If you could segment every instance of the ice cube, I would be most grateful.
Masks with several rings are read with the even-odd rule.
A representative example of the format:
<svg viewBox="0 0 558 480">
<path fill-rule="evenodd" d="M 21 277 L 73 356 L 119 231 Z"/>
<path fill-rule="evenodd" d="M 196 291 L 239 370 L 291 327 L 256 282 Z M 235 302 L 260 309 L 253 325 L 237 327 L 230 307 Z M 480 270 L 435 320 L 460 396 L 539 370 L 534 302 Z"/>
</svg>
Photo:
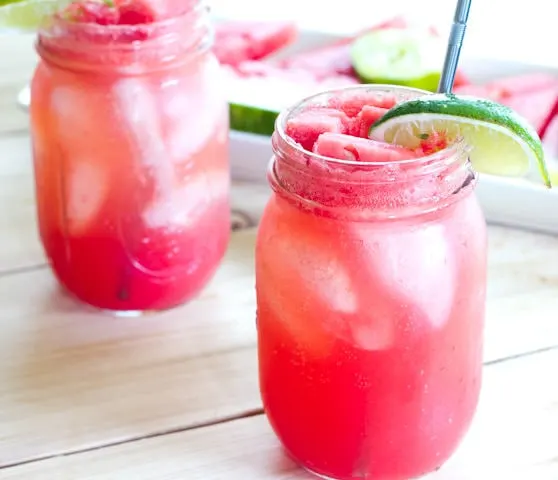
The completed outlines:
<svg viewBox="0 0 558 480">
<path fill-rule="evenodd" d="M 228 197 L 230 181 L 228 171 L 224 170 L 198 173 L 183 181 L 181 187 L 176 187 L 160 196 L 144 211 L 143 219 L 147 227 L 153 229 L 165 229 L 169 231 L 181 230 L 195 227 L 200 219 L 215 202 L 224 200 Z"/>
<path fill-rule="evenodd" d="M 385 315 L 377 307 L 372 311 L 363 309 L 360 315 L 354 321 L 349 323 L 349 336 L 345 339 L 358 348 L 370 351 L 385 350 L 391 347 L 395 341 L 395 334 L 397 326 L 394 320 L 389 314 Z"/>
<path fill-rule="evenodd" d="M 110 150 L 106 145 L 111 138 L 111 124 L 113 119 L 110 115 L 110 109 L 99 102 L 100 96 L 98 91 L 94 90 L 87 92 L 78 82 L 75 85 L 65 85 L 56 87 L 53 91 L 51 97 L 51 106 L 53 113 L 54 129 L 60 148 L 70 156 L 91 156 L 93 150 L 99 158 L 101 156 L 98 150 L 103 149 L 102 156 Z"/>
<path fill-rule="evenodd" d="M 290 337 L 288 341 L 300 345 L 301 351 L 315 357 L 327 356 L 347 325 L 347 321 L 358 312 L 358 300 L 352 279 L 335 242 L 331 240 L 329 231 L 324 231 L 312 216 L 291 210 L 283 212 L 273 201 L 267 209 L 272 222 L 261 226 L 265 236 L 259 238 L 257 250 L 257 279 L 259 308 L 269 309 L 272 313 L 271 317 L 280 320 L 282 326 Z"/>
<path fill-rule="evenodd" d="M 153 95 L 149 84 L 139 79 L 131 78 L 126 78 L 118 81 L 113 88 L 114 99 L 117 110 L 120 114 L 120 120 L 128 133 L 133 144 L 133 150 L 137 150 L 138 157 L 143 165 L 157 168 L 155 170 L 172 171 L 171 167 L 159 169 L 159 167 L 165 164 L 168 156 L 166 147 L 162 133 L 160 114 L 157 107 L 157 102 Z"/>
<path fill-rule="evenodd" d="M 66 210 L 65 210 L 67 226 L 69 233 L 75 235 L 83 234 L 94 221 L 101 218 L 100 210 L 104 207 L 110 186 L 110 181 L 108 177 L 108 172 L 93 159 L 85 159 L 71 158 L 65 178 Z"/>
<path fill-rule="evenodd" d="M 208 142 L 212 135 L 216 135 L 219 123 L 226 123 L 228 116 L 228 105 L 220 83 L 220 72 L 218 63 L 211 57 L 197 67 L 199 71 L 187 79 L 166 83 L 161 90 L 162 110 L 168 122 L 168 142 L 170 154 L 175 162 L 182 162 L 201 149 Z"/>
<path fill-rule="evenodd" d="M 120 121 L 128 135 L 131 149 L 135 154 L 139 162 L 136 168 L 146 171 L 153 180 L 155 185 L 155 195 L 158 203 L 165 204 L 169 203 L 168 192 L 174 191 L 175 181 L 174 168 L 162 133 L 161 116 L 156 99 L 148 83 L 143 80 L 134 78 L 126 78 L 118 81 L 113 88 L 114 101 L 117 110 L 120 114 Z"/>
<path fill-rule="evenodd" d="M 362 267 L 368 270 L 372 279 L 378 283 L 378 290 L 385 292 L 385 297 L 390 297 L 394 309 L 407 309 L 414 312 L 420 312 L 422 317 L 427 318 L 433 327 L 442 327 L 449 319 L 453 305 L 456 285 L 457 268 L 450 241 L 443 225 L 431 224 L 419 229 L 386 232 L 374 235 L 372 226 L 359 226 L 355 233 L 365 245 L 369 246 L 367 255 L 362 262 Z M 371 312 L 374 307 L 372 299 L 368 308 Z"/>
<path fill-rule="evenodd" d="M 111 179 L 114 174 L 115 162 L 118 152 L 111 143 L 110 109 L 105 105 L 98 102 L 99 92 L 93 88 L 88 94 L 77 84 L 59 86 L 54 89 L 50 98 L 52 111 L 51 126 L 53 155 L 59 155 L 59 173 L 63 184 L 66 221 L 69 232 L 76 235 L 83 234 L 98 217 L 105 203 L 111 188 Z"/>
</svg>

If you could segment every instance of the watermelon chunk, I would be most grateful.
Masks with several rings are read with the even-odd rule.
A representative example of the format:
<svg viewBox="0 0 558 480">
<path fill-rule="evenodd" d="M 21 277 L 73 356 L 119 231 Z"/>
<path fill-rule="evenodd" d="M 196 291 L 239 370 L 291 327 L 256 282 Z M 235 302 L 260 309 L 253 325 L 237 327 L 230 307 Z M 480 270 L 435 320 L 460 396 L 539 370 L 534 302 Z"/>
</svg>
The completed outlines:
<svg viewBox="0 0 558 480">
<path fill-rule="evenodd" d="M 395 95 L 390 93 L 383 93 L 360 91 L 348 91 L 340 94 L 329 101 L 329 106 L 342 111 L 350 117 L 356 117 L 366 105 L 385 109 L 389 109 L 395 106 L 397 102 L 397 99 Z"/>
<path fill-rule="evenodd" d="M 229 65 L 236 65 L 248 60 L 260 60 L 293 42 L 296 38 L 298 33 L 296 25 L 291 22 L 232 21 L 215 25 L 215 40 L 213 50 L 220 62 Z"/>
<path fill-rule="evenodd" d="M 379 107 L 371 105 L 364 105 L 361 110 L 352 121 L 348 133 L 357 137 L 368 138 L 369 133 L 371 126 L 385 114 L 388 110 L 388 108 Z"/>
<path fill-rule="evenodd" d="M 319 136 L 325 132 L 334 133 L 347 133 L 349 120 L 347 116 L 341 111 L 328 107 L 318 108 L 310 108 L 298 114 L 288 121 L 286 127 L 286 134 L 302 146 L 305 150 L 312 151 L 315 143 Z"/>
<path fill-rule="evenodd" d="M 259 62 L 244 62 L 236 67 L 228 66 L 221 67 L 225 74 L 226 84 L 229 91 L 228 96 L 230 107 L 230 123 L 231 129 L 265 135 L 272 135 L 274 128 L 275 120 L 279 112 L 295 103 L 299 99 L 336 86 L 344 86 L 356 83 L 354 79 L 344 76 L 339 76 L 318 80 L 310 73 L 302 70 L 284 70 L 276 66 Z M 304 117 L 294 121 L 303 123 Z"/>
<path fill-rule="evenodd" d="M 119 13 L 117 9 L 103 2 L 91 0 L 86 0 L 72 3 L 65 8 L 63 12 L 63 16 L 70 19 L 75 22 L 80 23 L 92 23 L 100 25 L 115 25 L 119 23 Z"/>
<path fill-rule="evenodd" d="M 344 160 L 368 162 L 394 162 L 418 157 L 418 155 L 415 151 L 402 147 L 385 143 L 370 139 L 356 137 L 340 133 L 325 132 L 319 136 L 313 148 L 314 153 L 332 158 Z"/>
</svg>

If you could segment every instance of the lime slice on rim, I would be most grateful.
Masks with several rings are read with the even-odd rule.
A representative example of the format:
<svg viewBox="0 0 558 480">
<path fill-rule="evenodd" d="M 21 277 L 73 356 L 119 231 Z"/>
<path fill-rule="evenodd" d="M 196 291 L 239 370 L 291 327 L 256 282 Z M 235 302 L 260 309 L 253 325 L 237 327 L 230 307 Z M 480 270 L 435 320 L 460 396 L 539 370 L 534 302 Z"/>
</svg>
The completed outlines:
<svg viewBox="0 0 558 480">
<path fill-rule="evenodd" d="M 425 30 L 419 29 L 405 29 L 389 28 L 366 33 L 355 40 L 351 47 L 351 54 L 352 64 L 356 72 L 364 83 L 373 83 L 401 85 L 431 91 L 436 91 L 440 78 L 443 61 L 444 43 L 442 39 Z"/>
<path fill-rule="evenodd" d="M 25 0 L 21 1 L 5 0 L 0 0 L 0 28 L 5 27 L 25 31 L 34 31 L 40 26 L 46 17 L 55 13 L 65 6 L 70 3 L 70 0 Z"/>
<path fill-rule="evenodd" d="M 410 148 L 416 148 L 433 132 L 442 133 L 449 142 L 461 136 L 472 148 L 470 159 L 477 172 L 512 177 L 524 177 L 536 164 L 546 186 L 551 187 L 551 182 L 544 156 L 542 144 L 535 130 L 521 117 L 511 109 L 495 102 L 474 97 L 438 94 L 424 96 L 398 104 L 388 112 L 371 127 L 370 137 Z"/>
</svg>

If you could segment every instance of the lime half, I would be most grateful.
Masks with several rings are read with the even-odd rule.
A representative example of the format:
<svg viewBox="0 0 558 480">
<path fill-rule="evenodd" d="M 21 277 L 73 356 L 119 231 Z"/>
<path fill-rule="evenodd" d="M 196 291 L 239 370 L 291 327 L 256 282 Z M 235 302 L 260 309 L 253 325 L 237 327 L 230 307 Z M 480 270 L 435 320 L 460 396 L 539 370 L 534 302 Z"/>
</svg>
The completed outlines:
<svg viewBox="0 0 558 480">
<path fill-rule="evenodd" d="M 70 0 L 30 0 L 16 1 L 12 3 L 5 0 L 0 0 L 0 27 L 15 29 L 23 31 L 35 31 L 43 22 L 45 18 L 55 13 L 65 6 L 70 3 Z"/>
<path fill-rule="evenodd" d="M 443 60 L 444 44 L 443 39 L 434 35 L 430 31 L 419 29 L 403 29 L 392 28 L 382 29 L 367 33 L 357 38 L 353 43 L 351 49 L 351 58 L 354 69 L 364 83 L 393 84 L 417 88 L 430 91 L 436 91 L 439 82 Z"/>
<path fill-rule="evenodd" d="M 495 102 L 474 97 L 438 94 L 424 96 L 399 104 L 390 110 L 370 128 L 370 137 L 410 148 L 416 148 L 433 133 L 442 134 L 449 143 L 461 136 L 472 148 L 470 158 L 474 168 L 479 172 L 503 176 L 522 177 L 528 173 L 533 165 L 538 167 L 545 185 L 551 187 L 551 182 L 541 142 L 535 130 L 521 117 L 511 109 Z"/>
</svg>

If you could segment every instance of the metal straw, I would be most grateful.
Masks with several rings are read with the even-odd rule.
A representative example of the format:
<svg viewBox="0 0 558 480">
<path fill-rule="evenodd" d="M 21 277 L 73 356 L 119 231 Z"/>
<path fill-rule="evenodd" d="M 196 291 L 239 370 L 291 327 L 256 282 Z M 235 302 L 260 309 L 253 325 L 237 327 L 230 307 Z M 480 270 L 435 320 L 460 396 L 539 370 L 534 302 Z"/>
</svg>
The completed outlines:
<svg viewBox="0 0 558 480">
<path fill-rule="evenodd" d="M 471 0 L 458 0 L 454 16 L 454 19 L 449 37 L 444 64 L 438 88 L 438 93 L 451 93 L 454 81 L 456 71 L 467 24 L 471 2 Z"/>
</svg>

